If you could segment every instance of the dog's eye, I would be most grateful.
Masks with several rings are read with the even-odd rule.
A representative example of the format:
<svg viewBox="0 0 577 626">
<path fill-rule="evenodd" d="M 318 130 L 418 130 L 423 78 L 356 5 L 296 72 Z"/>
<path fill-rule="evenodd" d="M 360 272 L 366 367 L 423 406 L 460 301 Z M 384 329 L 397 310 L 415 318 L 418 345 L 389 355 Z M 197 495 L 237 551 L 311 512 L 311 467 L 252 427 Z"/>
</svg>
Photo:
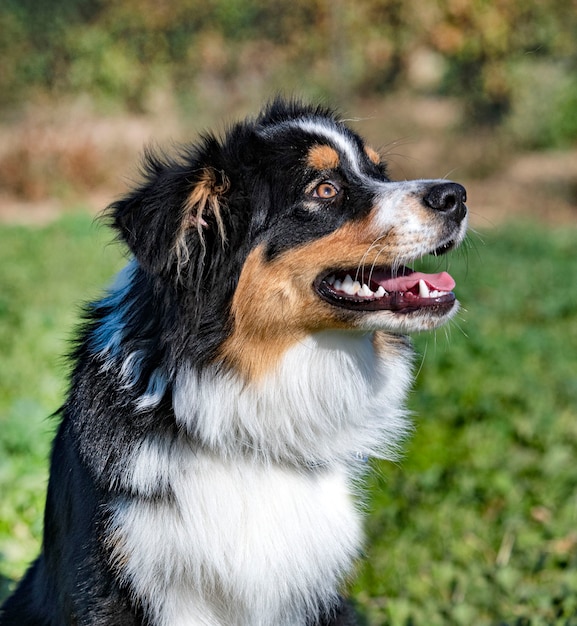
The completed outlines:
<svg viewBox="0 0 577 626">
<path fill-rule="evenodd" d="M 315 198 L 326 199 L 331 199 L 337 196 L 340 190 L 338 186 L 331 182 L 325 181 L 318 185 L 315 189 L 313 194 Z"/>
</svg>

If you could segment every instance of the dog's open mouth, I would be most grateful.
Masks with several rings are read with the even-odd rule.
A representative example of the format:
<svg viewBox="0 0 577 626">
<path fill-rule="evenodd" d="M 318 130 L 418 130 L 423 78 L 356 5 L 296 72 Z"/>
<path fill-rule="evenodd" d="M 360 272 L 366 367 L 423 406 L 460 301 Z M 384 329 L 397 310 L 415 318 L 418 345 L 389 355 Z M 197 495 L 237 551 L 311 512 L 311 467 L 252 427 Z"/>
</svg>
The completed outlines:
<svg viewBox="0 0 577 626">
<path fill-rule="evenodd" d="M 446 272 L 427 274 L 415 271 L 403 266 L 394 273 L 388 268 L 377 268 L 372 271 L 370 277 L 364 277 L 356 272 L 356 270 L 332 273 L 318 281 L 316 287 L 319 295 L 332 304 L 344 308 L 369 311 L 386 310 L 400 312 L 431 307 L 451 309 L 456 297 L 452 291 L 455 285 L 453 278 Z"/>
<path fill-rule="evenodd" d="M 420 309 L 426 309 L 440 313 L 446 312 L 452 308 L 456 299 L 453 290 L 456 281 L 446 272 L 431 274 L 416 271 L 406 266 L 395 268 L 381 267 L 332 271 L 317 278 L 314 285 L 317 292 L 324 300 L 337 307 L 353 310 L 368 311 L 386 310 L 401 313 L 407 313 Z"/>
</svg>

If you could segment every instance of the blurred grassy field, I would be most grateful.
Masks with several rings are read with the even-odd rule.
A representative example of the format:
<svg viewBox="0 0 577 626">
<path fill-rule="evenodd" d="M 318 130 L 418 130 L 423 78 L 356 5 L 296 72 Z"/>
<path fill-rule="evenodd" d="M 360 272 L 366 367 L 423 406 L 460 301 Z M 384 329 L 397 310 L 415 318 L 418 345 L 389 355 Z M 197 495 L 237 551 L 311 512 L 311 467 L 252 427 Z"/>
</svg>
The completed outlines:
<svg viewBox="0 0 577 626">
<path fill-rule="evenodd" d="M 410 402 L 417 427 L 402 463 L 376 465 L 367 497 L 369 546 L 353 590 L 371 625 L 577 625 L 577 459 L 577 228 L 550 229 L 518 222 L 470 236 L 468 249 L 441 261 L 457 279 L 457 291 L 465 309 L 450 329 L 417 337 L 419 373 Z M 0 226 L 0 556 L 1 596 L 38 551 L 49 447 L 55 421 L 47 417 L 59 407 L 65 391 L 67 366 L 63 357 L 82 302 L 96 296 L 122 262 L 121 249 L 109 243 L 112 236 L 84 214 L 74 214 L 45 227 Z"/>
<path fill-rule="evenodd" d="M 20 576 L 26 563 L 37 551 L 42 525 L 42 513 L 47 475 L 47 457 L 56 421 L 50 417 L 62 403 L 66 387 L 67 364 L 65 359 L 83 301 L 96 296 L 122 262 L 120 248 L 109 244 L 112 235 L 93 221 L 92 217 L 79 213 L 42 228 L 0 225 L 0 494 L 0 576 L 11 579 Z"/>
</svg>

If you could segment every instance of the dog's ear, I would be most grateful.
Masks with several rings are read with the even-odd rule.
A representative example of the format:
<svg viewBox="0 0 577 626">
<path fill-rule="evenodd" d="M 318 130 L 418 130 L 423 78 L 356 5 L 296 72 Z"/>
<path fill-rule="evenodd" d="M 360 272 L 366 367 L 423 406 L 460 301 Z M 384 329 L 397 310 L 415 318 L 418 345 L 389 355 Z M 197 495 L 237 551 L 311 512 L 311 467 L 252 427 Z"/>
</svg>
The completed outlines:
<svg viewBox="0 0 577 626">
<path fill-rule="evenodd" d="M 215 144 L 210 155 L 205 154 L 203 160 L 191 153 L 184 153 L 179 161 L 162 158 L 149 152 L 145 155 L 144 172 L 144 183 L 127 196 L 111 205 L 109 212 L 113 225 L 141 265 L 155 275 L 179 274 L 194 256 L 204 256 L 207 246 L 216 244 L 221 245 L 226 241 L 226 231 L 222 209 L 225 196 L 231 185 L 228 178 L 216 159 L 206 158 L 214 155 Z"/>
<path fill-rule="evenodd" d="M 230 187 L 230 182 L 224 171 L 209 167 L 203 167 L 196 174 L 196 178 L 185 204 L 183 227 L 184 231 L 191 227 L 196 227 L 200 240 L 204 244 L 204 229 L 210 229 L 210 224 L 206 221 L 212 217 L 223 242 L 227 239 L 221 209 L 223 200 Z"/>
</svg>

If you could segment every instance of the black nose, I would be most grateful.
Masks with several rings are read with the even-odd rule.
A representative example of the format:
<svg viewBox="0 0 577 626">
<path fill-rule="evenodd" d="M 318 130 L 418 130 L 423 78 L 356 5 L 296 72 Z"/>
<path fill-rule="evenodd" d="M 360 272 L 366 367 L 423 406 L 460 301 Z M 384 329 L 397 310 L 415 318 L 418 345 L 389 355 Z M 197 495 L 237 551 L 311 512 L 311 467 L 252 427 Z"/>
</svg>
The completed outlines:
<svg viewBox="0 0 577 626">
<path fill-rule="evenodd" d="M 434 210 L 443 212 L 449 215 L 455 220 L 460 221 L 465 217 L 467 210 L 465 205 L 466 199 L 466 191 L 464 187 L 458 183 L 448 182 L 432 186 L 423 198 L 425 205 Z"/>
</svg>

